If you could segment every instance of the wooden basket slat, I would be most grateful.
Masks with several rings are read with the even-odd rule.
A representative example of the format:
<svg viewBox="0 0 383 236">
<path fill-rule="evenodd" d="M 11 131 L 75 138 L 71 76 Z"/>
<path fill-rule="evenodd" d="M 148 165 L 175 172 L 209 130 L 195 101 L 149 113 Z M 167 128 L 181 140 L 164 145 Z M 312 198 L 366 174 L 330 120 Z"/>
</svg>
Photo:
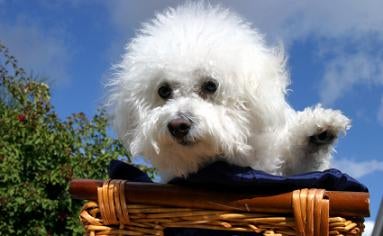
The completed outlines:
<svg viewBox="0 0 383 236">
<path fill-rule="evenodd" d="M 70 190 L 73 198 L 97 201 L 85 203 L 80 216 L 88 235 L 163 235 L 165 228 L 173 227 L 180 228 L 197 228 L 243 232 L 254 232 L 266 235 L 320 235 L 324 234 L 335 235 L 360 235 L 364 228 L 363 217 L 369 216 L 369 197 L 367 193 L 325 191 L 317 189 L 307 190 L 305 189 L 288 193 L 272 195 L 261 195 L 224 193 L 186 188 L 178 186 L 117 181 L 110 185 L 106 182 L 94 180 L 76 180 L 71 182 Z M 321 208 L 327 205 L 322 215 L 316 204 L 321 204 Z M 103 212 L 105 219 L 101 217 L 100 211 Z M 98 204 L 97 197 L 102 198 Z M 294 210 L 294 205 L 300 208 Z M 303 218 L 299 219 L 301 212 Z M 117 191 L 118 186 L 122 188 Z M 111 224 L 105 222 L 115 222 Z M 315 226 L 315 230 L 311 229 Z"/>
</svg>

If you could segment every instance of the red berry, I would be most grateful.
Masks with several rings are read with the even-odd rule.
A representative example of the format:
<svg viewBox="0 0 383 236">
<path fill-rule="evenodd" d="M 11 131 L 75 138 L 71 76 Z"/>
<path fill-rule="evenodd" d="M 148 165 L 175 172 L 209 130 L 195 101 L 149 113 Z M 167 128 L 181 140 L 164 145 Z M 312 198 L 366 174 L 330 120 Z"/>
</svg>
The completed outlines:
<svg viewBox="0 0 383 236">
<path fill-rule="evenodd" d="M 27 120 L 26 119 L 25 115 L 21 114 L 20 113 L 17 117 L 18 120 L 23 123 Z"/>
</svg>

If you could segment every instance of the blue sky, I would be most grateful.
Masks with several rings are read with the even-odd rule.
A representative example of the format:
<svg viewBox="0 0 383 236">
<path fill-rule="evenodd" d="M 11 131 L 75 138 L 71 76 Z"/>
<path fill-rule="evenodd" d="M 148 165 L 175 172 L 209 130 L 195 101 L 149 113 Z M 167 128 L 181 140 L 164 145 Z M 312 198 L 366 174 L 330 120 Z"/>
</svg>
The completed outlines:
<svg viewBox="0 0 383 236">
<path fill-rule="evenodd" d="M 334 166 L 354 176 L 367 185 L 371 192 L 371 204 L 372 216 L 369 220 L 375 219 L 383 191 L 383 157 L 383 15 L 383 2 L 378 0 L 358 1 L 272 1 L 230 1 L 210 1 L 214 3 L 219 2 L 237 12 L 248 20 L 264 34 L 269 44 L 283 43 L 289 58 L 288 63 L 292 81 L 288 98 L 293 107 L 299 110 L 320 103 L 327 107 L 340 109 L 352 119 L 353 125 L 347 136 L 340 139 L 334 161 Z M 14 0 L 0 0 L 0 40 L 8 46 L 13 54 L 19 58 L 20 64 L 37 75 L 46 77 L 51 86 L 53 103 L 61 117 L 81 111 L 89 115 L 94 114 L 103 97 L 103 83 L 108 76 L 111 66 L 119 60 L 124 46 L 134 34 L 141 22 L 150 19 L 154 13 L 168 6 L 178 5 L 179 1 L 136 0 L 131 1 L 113 0 L 108 1 L 72 0 L 63 1 L 51 0 L 18 1 Z"/>
</svg>

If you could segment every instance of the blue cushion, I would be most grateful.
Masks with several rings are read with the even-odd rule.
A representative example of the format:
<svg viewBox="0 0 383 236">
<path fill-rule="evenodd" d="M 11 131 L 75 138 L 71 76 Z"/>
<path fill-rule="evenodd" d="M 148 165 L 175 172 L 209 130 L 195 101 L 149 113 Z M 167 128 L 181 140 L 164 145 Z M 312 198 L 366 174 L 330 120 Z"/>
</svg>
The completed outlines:
<svg viewBox="0 0 383 236">
<path fill-rule="evenodd" d="M 208 189 L 253 193 L 259 193 L 263 194 L 268 193 L 272 194 L 291 191 L 296 189 L 307 188 L 323 188 L 330 191 L 343 191 L 368 192 L 367 187 L 348 175 L 336 169 L 330 169 L 323 171 L 315 171 L 289 176 L 282 176 L 272 175 L 259 170 L 254 170 L 248 167 L 240 167 L 220 161 L 211 164 L 200 170 L 196 173 L 190 175 L 186 178 L 175 178 L 169 181 L 170 184 L 189 186 L 205 187 Z M 136 182 L 152 182 L 148 175 L 132 165 L 126 163 L 118 160 L 112 160 L 109 166 L 109 175 L 111 179 L 123 179 Z"/>
<path fill-rule="evenodd" d="M 111 179 L 119 179 L 126 180 L 134 182 L 152 182 L 152 181 L 148 175 L 136 167 L 119 160 L 112 160 L 109 165 L 108 171 L 110 180 Z"/>
<path fill-rule="evenodd" d="M 170 181 L 171 184 L 182 185 L 205 187 L 217 190 L 224 189 L 239 192 L 257 193 L 264 194 L 268 193 L 272 194 L 291 191 L 303 188 L 321 188 L 333 191 L 344 191 L 367 192 L 368 190 L 364 185 L 348 175 L 336 169 L 330 169 L 323 171 L 315 171 L 289 176 L 282 176 L 272 175 L 260 170 L 254 170 L 248 167 L 241 167 L 233 165 L 221 161 L 213 163 L 197 172 L 185 178 L 176 178 Z"/>
</svg>

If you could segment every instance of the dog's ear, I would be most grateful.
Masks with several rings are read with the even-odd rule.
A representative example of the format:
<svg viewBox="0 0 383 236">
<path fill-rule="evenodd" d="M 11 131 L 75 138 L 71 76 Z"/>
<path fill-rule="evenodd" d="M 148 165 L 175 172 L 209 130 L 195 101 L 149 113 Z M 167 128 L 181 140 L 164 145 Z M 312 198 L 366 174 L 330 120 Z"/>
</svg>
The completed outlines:
<svg viewBox="0 0 383 236">
<path fill-rule="evenodd" d="M 133 103 L 134 102 L 125 98 L 121 92 L 116 94 L 110 94 L 108 99 L 106 107 L 107 107 L 108 115 L 109 122 L 113 129 L 116 133 L 119 139 L 126 148 L 129 149 L 129 145 L 133 131 L 136 129 L 139 118 L 138 116 L 137 109 Z"/>
<path fill-rule="evenodd" d="M 133 80 L 134 78 L 129 68 L 132 66 L 124 59 L 120 64 L 116 65 L 113 72 L 108 79 L 106 86 L 106 92 L 107 92 L 104 106 L 107 112 L 110 124 L 120 140 L 127 149 L 129 149 L 129 144 L 131 139 L 132 133 L 136 128 L 139 120 L 139 113 L 137 109 L 138 98 L 135 98 L 132 93 L 134 91 L 135 87 Z"/>
</svg>

